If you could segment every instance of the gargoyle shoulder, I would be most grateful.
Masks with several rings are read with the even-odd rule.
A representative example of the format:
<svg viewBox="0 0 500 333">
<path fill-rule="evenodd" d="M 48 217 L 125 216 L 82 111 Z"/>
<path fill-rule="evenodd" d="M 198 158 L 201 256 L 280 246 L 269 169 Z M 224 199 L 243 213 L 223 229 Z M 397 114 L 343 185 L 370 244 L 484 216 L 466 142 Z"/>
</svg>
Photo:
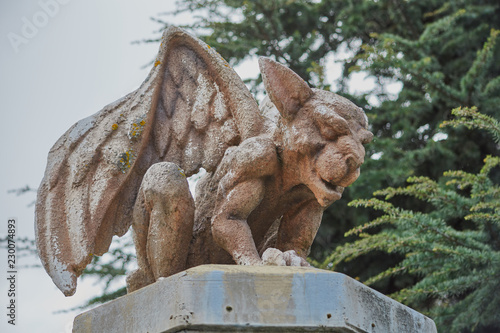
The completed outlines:
<svg viewBox="0 0 500 333">
<path fill-rule="evenodd" d="M 276 151 L 276 147 L 272 140 L 268 138 L 257 137 L 253 137 L 242 142 L 238 147 L 231 151 L 228 162 L 230 163 L 230 168 L 238 178 L 251 178 L 268 176 L 274 174 L 279 165 L 278 159 Z"/>
</svg>

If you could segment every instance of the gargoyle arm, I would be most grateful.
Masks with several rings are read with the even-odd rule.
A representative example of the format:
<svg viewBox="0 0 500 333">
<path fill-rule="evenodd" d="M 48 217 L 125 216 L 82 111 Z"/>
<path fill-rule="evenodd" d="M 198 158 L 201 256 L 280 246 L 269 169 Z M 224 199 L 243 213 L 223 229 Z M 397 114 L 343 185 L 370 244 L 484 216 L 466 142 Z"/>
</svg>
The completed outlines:
<svg viewBox="0 0 500 333">
<path fill-rule="evenodd" d="M 222 200 L 218 210 L 212 221 L 212 232 L 215 242 L 229 253 L 237 264 L 244 265 L 256 265 L 260 264 L 261 260 L 255 245 L 250 227 L 247 223 L 247 219 L 251 212 L 259 205 L 263 198 L 265 189 L 263 180 L 259 178 L 244 181 L 234 186 Z M 221 191 L 219 188 L 219 196 Z"/>
</svg>

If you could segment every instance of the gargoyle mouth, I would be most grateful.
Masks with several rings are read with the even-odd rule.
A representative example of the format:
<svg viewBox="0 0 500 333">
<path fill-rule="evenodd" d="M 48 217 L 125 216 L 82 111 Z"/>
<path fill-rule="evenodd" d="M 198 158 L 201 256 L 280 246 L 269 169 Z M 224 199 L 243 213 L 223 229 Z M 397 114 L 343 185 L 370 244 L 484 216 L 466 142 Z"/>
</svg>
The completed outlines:
<svg viewBox="0 0 500 333">
<path fill-rule="evenodd" d="M 344 187 L 336 185 L 333 184 L 327 181 L 320 177 L 321 180 L 328 192 L 333 192 L 338 195 L 339 195 L 339 198 L 342 194 L 344 189 Z"/>
</svg>

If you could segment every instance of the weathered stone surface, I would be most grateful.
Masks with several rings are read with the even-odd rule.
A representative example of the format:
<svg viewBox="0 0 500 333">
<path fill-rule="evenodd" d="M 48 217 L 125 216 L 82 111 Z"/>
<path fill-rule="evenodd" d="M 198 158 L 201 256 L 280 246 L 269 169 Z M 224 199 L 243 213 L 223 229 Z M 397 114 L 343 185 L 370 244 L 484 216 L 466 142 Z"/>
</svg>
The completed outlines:
<svg viewBox="0 0 500 333">
<path fill-rule="evenodd" d="M 282 332 L 397 333 L 432 333 L 437 331 L 432 320 L 342 274 L 305 267 L 206 265 L 196 267 L 167 278 L 82 314 L 75 318 L 73 333 L 79 333 L 198 332 Z"/>
<path fill-rule="evenodd" d="M 46 172 L 38 193 L 36 213 L 36 237 L 41 261 L 54 282 L 65 295 L 72 295 L 76 288 L 76 280 L 95 255 L 101 255 L 108 250 L 113 235 L 122 236 L 132 224 L 139 268 L 128 277 L 128 289 L 132 291 L 190 267 L 212 263 L 223 264 L 308 266 L 306 259 L 326 208 L 341 197 L 343 190 L 358 178 L 365 153 L 363 145 L 370 142 L 372 136 L 363 110 L 344 98 L 330 92 L 312 89 L 292 70 L 268 58 L 259 59 L 263 81 L 269 97 L 260 109 L 243 82 L 215 50 L 182 30 L 172 27 L 165 32 L 155 66 L 139 89 L 92 116 L 79 122 L 63 135 L 50 151 Z M 191 197 L 185 177 L 196 173 L 203 167 L 208 172 L 197 188 L 196 201 Z"/>
</svg>

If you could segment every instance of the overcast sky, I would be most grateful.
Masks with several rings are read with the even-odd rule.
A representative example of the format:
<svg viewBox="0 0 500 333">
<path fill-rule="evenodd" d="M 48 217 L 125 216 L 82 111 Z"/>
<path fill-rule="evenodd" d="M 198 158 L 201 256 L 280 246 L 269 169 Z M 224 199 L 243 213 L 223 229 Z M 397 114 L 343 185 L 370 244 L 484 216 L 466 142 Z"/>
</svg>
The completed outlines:
<svg viewBox="0 0 500 333">
<path fill-rule="evenodd" d="M 99 111 L 103 107 L 137 88 L 146 77 L 149 68 L 143 69 L 156 55 L 158 45 L 147 44 L 131 45 L 132 41 L 159 36 L 155 32 L 160 26 L 149 19 L 161 12 L 173 10 L 175 0 L 148 0 L 142 1 L 120 0 L 1 0 L 0 5 L 0 97 L 1 104 L 0 135 L 2 158 L 0 165 L 0 236 L 5 237 L 7 230 L 7 219 L 14 217 L 18 219 L 17 236 L 33 238 L 34 209 L 26 207 L 35 197 L 35 193 L 16 197 L 6 191 L 25 186 L 38 187 L 45 169 L 48 151 L 60 136 L 77 121 Z M 74 317 L 79 311 L 54 315 L 55 311 L 72 308 L 99 294 L 99 287 L 93 286 L 91 281 L 79 281 L 78 291 L 75 296 L 67 298 L 57 289 L 43 269 L 18 269 L 17 289 L 18 293 L 16 327 L 7 324 L 6 309 L 8 300 L 6 275 L 7 254 L 5 249 L 0 249 L 0 309 L 0 332 L 39 332 L 62 333 L 71 332 L 71 325 Z M 256 75 L 258 65 L 254 62 L 238 67 L 237 71 L 244 77 Z M 191 19 L 188 15 L 171 19 L 172 23 L 181 24 Z M 18 258 L 18 264 L 34 264 L 23 258 Z M 340 72 L 330 69 L 330 79 Z"/>
</svg>

